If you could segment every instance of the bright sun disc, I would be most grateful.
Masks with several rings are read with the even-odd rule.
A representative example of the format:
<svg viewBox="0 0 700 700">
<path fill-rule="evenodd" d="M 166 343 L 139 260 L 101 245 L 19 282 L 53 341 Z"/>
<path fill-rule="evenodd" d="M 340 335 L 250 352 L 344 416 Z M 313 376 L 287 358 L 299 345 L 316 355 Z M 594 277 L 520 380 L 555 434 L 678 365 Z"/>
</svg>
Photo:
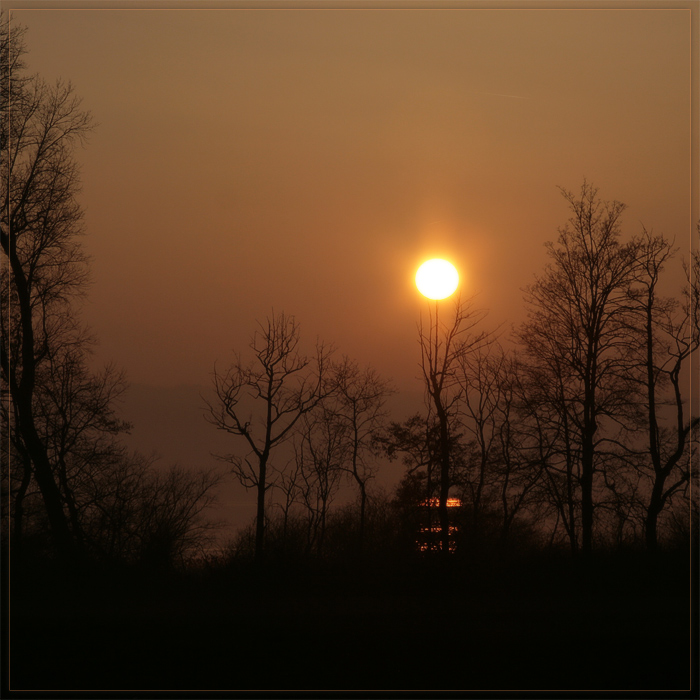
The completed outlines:
<svg viewBox="0 0 700 700">
<path fill-rule="evenodd" d="M 449 297 L 457 288 L 459 281 L 459 276 L 455 267 L 447 261 L 442 259 L 431 259 L 420 266 L 416 274 L 415 280 L 418 290 L 429 299 L 438 300 Z"/>
</svg>

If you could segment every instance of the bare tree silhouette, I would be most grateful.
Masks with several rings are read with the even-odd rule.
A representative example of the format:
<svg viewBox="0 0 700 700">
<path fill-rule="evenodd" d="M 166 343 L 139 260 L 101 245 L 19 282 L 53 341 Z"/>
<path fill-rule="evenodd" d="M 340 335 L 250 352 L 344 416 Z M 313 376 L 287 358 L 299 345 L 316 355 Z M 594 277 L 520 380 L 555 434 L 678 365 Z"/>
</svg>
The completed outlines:
<svg viewBox="0 0 700 700">
<path fill-rule="evenodd" d="M 80 187 L 79 171 L 73 153 L 94 127 L 90 114 L 84 110 L 70 83 L 46 84 L 39 76 L 23 76 L 23 28 L 0 25 L 0 84 L 2 91 L 0 133 L 3 206 L 0 221 L 0 243 L 3 252 L 2 283 L 0 289 L 0 370 L 3 398 L 0 414 L 10 428 L 8 451 L 12 458 L 9 470 L 3 472 L 3 485 L 11 502 L 13 537 L 13 556 L 21 555 L 26 525 L 41 536 L 47 519 L 53 546 L 65 561 L 84 563 L 89 558 L 133 557 L 130 543 L 138 535 L 142 542 L 156 537 L 155 530 L 168 523 L 171 553 L 189 548 L 205 526 L 198 516 L 208 504 L 218 477 L 212 473 L 195 475 L 176 468 L 164 476 L 140 457 L 129 457 L 116 438 L 130 426 L 118 417 L 115 403 L 126 389 L 125 375 L 110 364 L 99 373 L 89 370 L 89 360 L 95 341 L 79 319 L 76 302 L 87 293 L 89 265 L 80 243 L 83 214 L 77 200 Z M 150 502 L 148 508 L 139 489 L 148 491 Z"/>
<path fill-rule="evenodd" d="M 441 533 L 441 549 L 445 557 L 449 555 L 449 521 L 447 501 L 452 480 L 451 457 L 451 445 L 454 440 L 455 425 L 458 419 L 460 401 L 463 397 L 463 391 L 458 380 L 459 363 L 463 358 L 489 342 L 489 333 L 476 330 L 486 313 L 474 309 L 471 301 L 463 302 L 458 299 L 455 303 L 453 316 L 448 324 L 441 324 L 438 317 L 438 306 L 436 302 L 434 319 L 430 314 L 428 331 L 419 323 L 419 341 L 421 349 L 421 368 L 429 411 L 428 423 L 433 413 L 439 432 L 439 490 L 438 515 Z"/>
<path fill-rule="evenodd" d="M 475 474 L 467 473 L 463 478 L 470 497 L 474 526 L 478 528 L 480 515 L 486 500 L 492 508 L 498 501 L 502 514 L 501 542 L 505 543 L 517 517 L 525 508 L 540 478 L 542 469 L 540 460 L 532 458 L 523 435 L 517 402 L 520 369 L 517 360 L 503 349 L 498 342 L 478 348 L 474 352 L 461 357 L 458 377 L 463 393 L 461 420 Z"/>
<path fill-rule="evenodd" d="M 303 416 L 295 435 L 294 451 L 296 467 L 300 475 L 299 486 L 299 500 L 305 510 L 307 518 L 307 552 L 322 553 L 324 545 L 328 515 L 334 497 L 339 489 L 343 472 L 343 464 L 346 460 L 349 447 L 346 437 L 346 429 L 338 424 L 333 414 L 322 401 L 316 409 Z"/>
<path fill-rule="evenodd" d="M 254 358 L 246 364 L 238 354 L 232 365 L 222 373 L 215 369 L 213 375 L 214 398 L 206 401 L 206 419 L 217 428 L 240 438 L 245 453 L 218 455 L 219 459 L 231 464 L 233 473 L 244 487 L 257 489 L 255 553 L 256 560 L 260 561 L 263 554 L 265 526 L 265 496 L 273 483 L 269 478 L 268 469 L 272 452 L 292 436 L 292 432 L 300 419 L 314 409 L 331 390 L 328 378 L 330 350 L 322 344 L 317 343 L 315 357 L 309 358 L 299 350 L 300 331 L 295 317 L 274 313 L 258 328 L 249 344 Z"/>
<path fill-rule="evenodd" d="M 393 391 L 385 380 L 381 379 L 375 370 L 369 367 L 362 369 L 354 362 L 346 357 L 334 367 L 334 396 L 329 408 L 339 429 L 344 432 L 348 444 L 347 457 L 344 463 L 344 468 L 358 487 L 360 498 L 360 515 L 358 541 L 361 550 L 363 544 L 367 498 L 367 484 L 375 476 L 377 468 L 372 459 L 374 437 L 383 428 L 387 415 L 384 404 Z"/>
<path fill-rule="evenodd" d="M 601 468 L 596 459 L 601 421 L 614 421 L 629 408 L 628 389 L 620 374 L 629 345 L 624 319 L 627 292 L 636 264 L 634 245 L 620 243 L 620 217 L 625 207 L 620 202 L 599 200 L 596 189 L 584 181 L 579 196 L 562 189 L 572 214 L 567 224 L 559 230 L 558 244 L 546 244 L 551 260 L 544 274 L 525 290 L 529 319 L 520 327 L 519 336 L 527 354 L 540 375 L 540 388 L 550 386 L 547 401 L 559 418 L 558 431 L 563 443 L 566 464 L 568 500 L 571 506 L 569 527 L 573 529 L 574 485 L 580 496 L 581 552 L 590 556 L 593 544 L 595 474 Z"/>
<path fill-rule="evenodd" d="M 2 331 L 0 351 L 3 386 L 10 396 L 14 444 L 23 466 L 20 491 L 25 491 L 32 478 L 38 485 L 56 545 L 64 557 L 76 558 L 79 547 L 64 507 L 68 492 L 62 490 L 40 422 L 41 407 L 37 405 L 40 386 L 62 353 L 71 352 L 74 362 L 86 345 L 72 311 L 71 302 L 84 293 L 88 275 L 85 256 L 79 243 L 82 226 L 82 212 L 77 202 L 80 185 L 78 168 L 72 156 L 73 148 L 85 139 L 93 124 L 90 114 L 83 109 L 70 84 L 59 82 L 50 87 L 38 75 L 27 78 L 19 74 L 24 50 L 21 31 L 10 34 L 8 25 L 4 22 L 0 31 L 1 80 L 4 99 L 0 116 L 0 142 L 2 146 L 0 169 L 3 203 L 0 225 L 0 244 L 7 262 L 3 267 Z"/>
<path fill-rule="evenodd" d="M 684 293 L 685 301 L 660 296 L 659 288 L 663 268 L 674 256 L 673 244 L 662 236 L 655 236 L 645 230 L 642 237 L 636 240 L 638 264 L 633 286 L 629 289 L 630 316 L 630 329 L 637 341 L 632 347 L 629 370 L 634 380 L 640 384 L 640 405 L 643 409 L 642 422 L 645 426 L 647 453 L 639 466 L 647 476 L 646 467 L 650 460 L 651 471 L 647 475 L 652 485 L 646 506 L 644 525 L 646 546 L 653 551 L 658 547 L 658 518 L 673 494 L 687 486 L 691 478 L 690 461 L 682 462 L 692 430 L 700 421 L 696 415 L 686 422 L 681 380 L 681 370 L 696 350 L 700 341 L 697 328 L 693 323 L 691 305 L 695 291 L 691 289 L 690 284 L 698 285 L 698 256 L 693 257 L 694 278 L 691 282 L 691 269 L 687 269 L 688 285 Z M 664 405 L 670 407 L 672 418 L 668 427 L 663 419 Z"/>
</svg>

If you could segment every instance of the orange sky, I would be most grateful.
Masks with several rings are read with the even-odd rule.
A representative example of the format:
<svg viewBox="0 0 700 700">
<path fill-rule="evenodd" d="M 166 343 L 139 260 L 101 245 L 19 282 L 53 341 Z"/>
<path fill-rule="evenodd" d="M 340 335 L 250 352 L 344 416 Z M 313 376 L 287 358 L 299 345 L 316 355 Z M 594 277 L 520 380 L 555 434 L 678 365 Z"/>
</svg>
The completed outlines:
<svg viewBox="0 0 700 700">
<path fill-rule="evenodd" d="M 83 170 L 87 250 L 93 257 L 93 285 L 84 316 L 100 340 L 98 360 L 123 366 L 138 396 L 207 387 L 214 361 L 225 362 L 272 307 L 296 315 L 310 344 L 319 335 L 362 363 L 370 363 L 400 388 L 397 406 L 410 410 L 419 391 L 416 321 L 425 303 L 412 286 L 415 270 L 426 257 L 447 256 L 461 271 L 464 296 L 477 292 L 493 323 L 516 323 L 522 311 L 521 290 L 545 264 L 544 244 L 568 216 L 558 185 L 577 191 L 584 177 L 598 186 L 603 197 L 628 203 L 623 223 L 626 234 L 639 233 L 641 225 L 673 236 L 685 248 L 698 213 L 697 198 L 691 202 L 691 3 L 666 3 L 662 9 L 635 9 L 628 3 L 605 3 L 598 9 L 535 9 L 518 1 L 503 9 L 451 5 L 451 9 L 354 6 L 350 9 L 229 9 L 125 9 L 147 5 L 114 3 L 68 10 L 11 0 L 12 20 L 27 26 L 28 67 L 48 79 L 69 78 L 100 125 L 79 157 Z M 173 418 L 153 448 L 169 457 L 184 428 Z M 193 444 L 209 460 L 199 432 L 177 453 L 194 460 Z M 141 403 L 131 400 L 139 421 L 149 419 Z"/>
</svg>

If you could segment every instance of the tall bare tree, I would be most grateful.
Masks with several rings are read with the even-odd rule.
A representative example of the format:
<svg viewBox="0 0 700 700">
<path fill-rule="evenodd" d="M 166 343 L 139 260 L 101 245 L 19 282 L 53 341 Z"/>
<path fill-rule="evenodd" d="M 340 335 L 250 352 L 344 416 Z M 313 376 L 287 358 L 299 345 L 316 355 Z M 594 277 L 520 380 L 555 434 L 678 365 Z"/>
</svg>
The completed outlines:
<svg viewBox="0 0 700 700">
<path fill-rule="evenodd" d="M 547 248 L 551 261 L 544 274 L 525 290 L 529 317 L 518 333 L 527 355 L 544 372 L 553 376 L 561 420 L 570 466 L 574 459 L 581 467 L 576 480 L 580 495 L 581 553 L 590 555 L 593 546 L 595 477 L 598 467 L 596 453 L 601 437 L 599 430 L 602 423 L 617 420 L 628 407 L 628 387 L 620 381 L 622 364 L 628 349 L 629 337 L 624 328 L 627 293 L 636 265 L 634 245 L 620 242 L 620 217 L 625 208 L 621 202 L 600 200 L 596 189 L 584 181 L 579 195 L 561 189 L 571 211 L 569 222 L 559 230 L 558 244 L 548 243 Z"/>
<path fill-rule="evenodd" d="M 260 561 L 263 555 L 265 526 L 265 499 L 267 491 L 273 484 L 269 477 L 269 465 L 272 453 L 292 436 L 292 432 L 300 419 L 313 410 L 330 391 L 328 376 L 330 352 L 323 344 L 317 344 L 315 356 L 309 357 L 301 352 L 299 326 L 293 316 L 273 312 L 264 324 L 260 324 L 251 341 L 252 360 L 244 361 L 238 354 L 228 369 L 222 372 L 215 369 L 213 375 L 214 398 L 206 401 L 206 419 L 217 428 L 238 437 L 242 448 L 240 452 L 217 456 L 222 460 L 231 464 L 233 473 L 244 487 L 257 489 L 255 552 L 256 561 Z"/>
<path fill-rule="evenodd" d="M 690 462 L 681 459 L 688 451 L 688 443 L 694 427 L 700 422 L 700 418 L 696 416 L 687 420 L 681 383 L 681 371 L 698 347 L 700 340 L 697 324 L 693 322 L 693 299 L 698 293 L 700 266 L 697 254 L 693 258 L 683 301 L 661 295 L 659 288 L 664 267 L 674 256 L 673 244 L 663 236 L 655 236 L 646 230 L 637 241 L 639 263 L 633 285 L 629 291 L 632 333 L 637 340 L 630 355 L 630 371 L 634 380 L 639 383 L 641 392 L 640 403 L 644 412 L 642 419 L 645 426 L 648 459 L 642 461 L 642 470 L 651 461 L 649 477 L 651 489 L 647 503 L 644 524 L 646 545 L 652 552 L 658 548 L 658 518 L 672 495 L 686 486 L 691 479 Z M 670 410 L 671 421 L 664 420 L 664 413 Z"/>
<path fill-rule="evenodd" d="M 445 557 L 449 552 L 449 521 L 447 500 L 451 483 L 451 446 L 454 442 L 454 431 L 458 419 L 459 403 L 464 394 L 458 380 L 459 360 L 488 342 L 488 333 L 476 330 L 485 313 L 474 309 L 471 302 L 462 302 L 458 298 L 448 324 L 440 323 L 438 302 L 436 302 L 434 317 L 431 310 L 427 331 L 421 322 L 419 326 L 419 342 L 421 350 L 421 367 L 429 413 L 434 415 L 439 431 L 439 491 L 438 512 L 441 534 L 441 549 Z"/>
<path fill-rule="evenodd" d="M 80 188 L 78 167 L 73 156 L 74 147 L 83 142 L 92 127 L 91 115 L 83 109 L 70 84 L 59 82 L 50 87 L 38 76 L 24 77 L 20 72 L 24 50 L 20 33 L 3 23 L 0 33 L 1 79 L 3 100 L 0 122 L 2 209 L 0 217 L 0 246 L 3 250 L 1 364 L 3 385 L 10 399 L 7 418 L 12 421 L 13 439 L 24 464 L 23 484 L 33 478 L 38 485 L 56 545 L 64 556 L 75 557 L 77 547 L 46 440 L 38 421 L 37 399 L 42 371 L 61 346 L 76 343 L 79 333 L 72 315 L 72 301 L 84 293 L 87 279 L 86 259 L 78 241 L 82 230 L 82 212 L 76 198 Z"/>
</svg>

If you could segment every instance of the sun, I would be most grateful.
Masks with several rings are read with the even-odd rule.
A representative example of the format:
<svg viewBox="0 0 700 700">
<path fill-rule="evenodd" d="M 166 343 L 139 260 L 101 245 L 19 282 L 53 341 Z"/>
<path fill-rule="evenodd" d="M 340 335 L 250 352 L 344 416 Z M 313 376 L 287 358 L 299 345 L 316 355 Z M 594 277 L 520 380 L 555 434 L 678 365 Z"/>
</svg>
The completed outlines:
<svg viewBox="0 0 700 700">
<path fill-rule="evenodd" d="M 420 266 L 416 274 L 415 280 L 418 290 L 429 299 L 438 300 L 446 298 L 453 294 L 459 283 L 459 275 L 456 269 L 452 264 L 445 260 L 436 258 L 427 261 Z"/>
</svg>

